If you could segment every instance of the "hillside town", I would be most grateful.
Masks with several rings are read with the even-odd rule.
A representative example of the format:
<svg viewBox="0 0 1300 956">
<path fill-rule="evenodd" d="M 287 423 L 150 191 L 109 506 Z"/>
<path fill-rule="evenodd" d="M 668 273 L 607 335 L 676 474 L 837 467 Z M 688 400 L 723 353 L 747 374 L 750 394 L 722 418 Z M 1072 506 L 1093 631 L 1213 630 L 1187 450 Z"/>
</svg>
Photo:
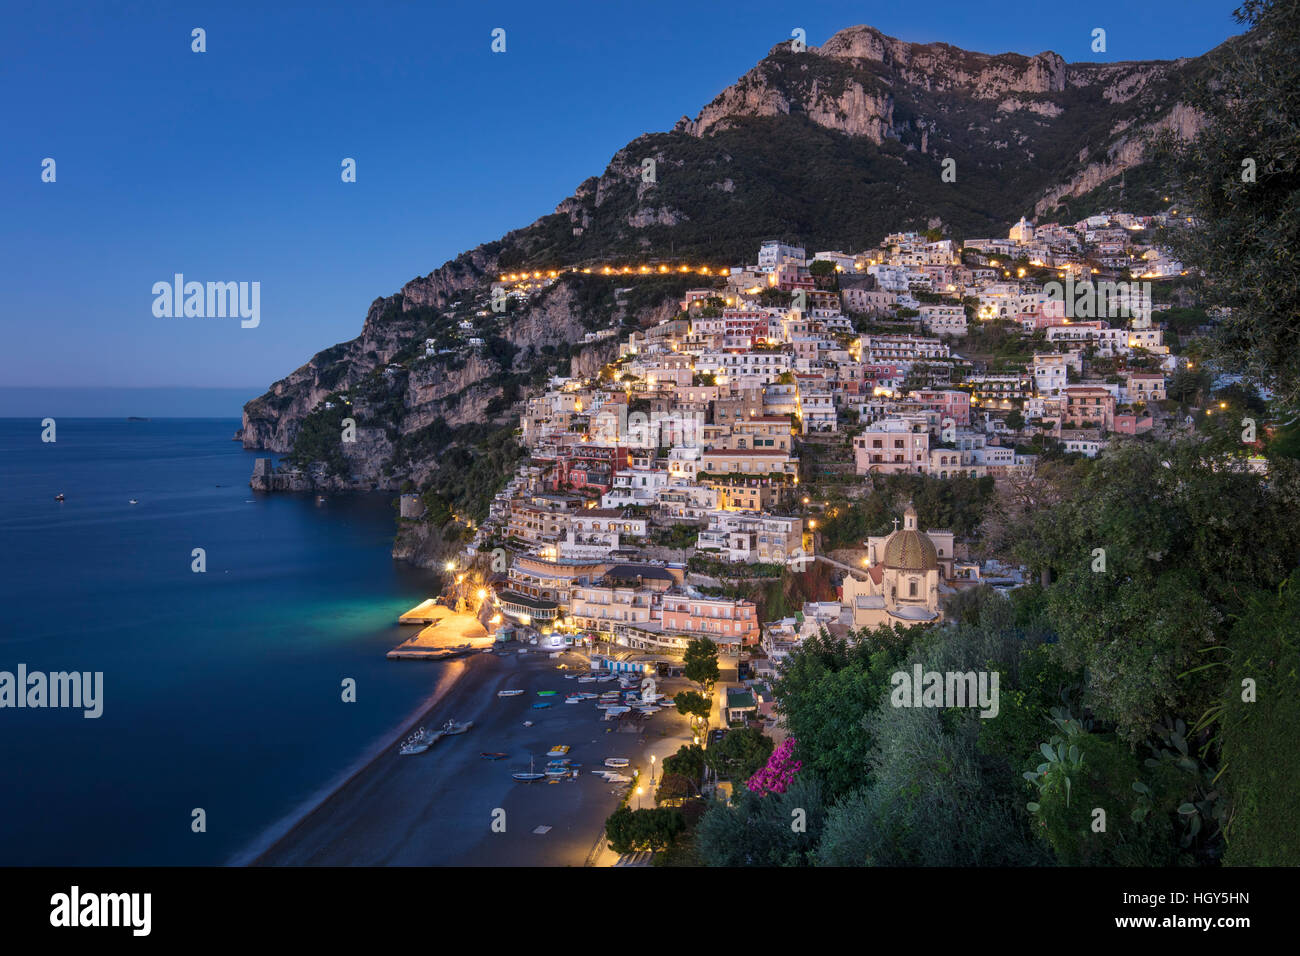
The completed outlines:
<svg viewBox="0 0 1300 956">
<path fill-rule="evenodd" d="M 488 556 L 496 626 L 562 636 L 566 643 L 611 645 L 651 660 L 672 661 L 694 638 L 707 637 L 758 681 L 810 634 L 941 622 L 949 598 L 980 583 L 1007 590 L 1024 583 L 1025 569 L 975 557 L 978 543 L 949 529 L 921 527 L 913 506 L 898 507 L 891 532 L 826 549 L 818 524 L 835 515 L 827 488 L 850 499 L 870 494 L 874 476 L 905 475 L 1012 482 L 1032 476 L 1043 449 L 1091 458 L 1118 436 L 1177 433 L 1193 424 L 1170 411 L 1169 381 L 1193 363 L 1176 348 L 1202 330 L 1184 328 L 1166 340 L 1169 300 L 1154 291 L 1184 270 L 1144 237 L 1177 218 L 1175 210 L 1158 216 L 1100 215 L 1071 225 L 1015 223 L 1006 238 L 953 240 L 913 233 L 892 234 L 867 252 L 813 251 L 774 240 L 763 242 L 752 265 L 692 270 L 710 283 L 687 289 L 674 318 L 620 337 L 617 359 L 586 378 L 553 377 L 542 393 L 525 400 L 518 435 L 528 454 L 474 532 L 465 557 Z M 747 597 L 744 583 L 769 581 L 823 564 L 824 592 L 776 614 Z M 557 281 L 559 272 L 503 274 L 492 286 L 490 305 L 527 301 Z M 612 278 L 669 272 L 668 264 L 594 268 Z M 587 335 L 595 341 L 622 333 L 608 328 Z M 411 515 L 419 513 L 419 497 L 407 495 Z"/>
</svg>

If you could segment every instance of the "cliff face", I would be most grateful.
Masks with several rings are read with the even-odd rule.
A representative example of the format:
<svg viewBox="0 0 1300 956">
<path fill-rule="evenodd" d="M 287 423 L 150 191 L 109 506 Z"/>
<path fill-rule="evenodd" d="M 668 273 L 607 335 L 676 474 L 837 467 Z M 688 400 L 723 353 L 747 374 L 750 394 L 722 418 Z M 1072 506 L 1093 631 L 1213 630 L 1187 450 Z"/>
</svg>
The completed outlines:
<svg viewBox="0 0 1300 956">
<path fill-rule="evenodd" d="M 1201 121 L 1177 96 L 1199 66 L 1190 60 L 1104 64 L 1069 64 L 1057 53 L 991 55 L 961 50 L 943 43 L 915 44 L 891 38 L 870 27 L 858 26 L 837 32 L 823 45 L 795 53 L 784 43 L 701 110 L 694 119 L 683 117 L 675 130 L 699 138 L 737 127 L 745 118 L 799 116 L 820 127 L 881 145 L 891 139 L 928 154 L 960 155 L 972 129 L 986 133 L 983 144 L 1032 164 L 1042 160 L 1055 130 L 1090 133 L 1083 141 L 1101 160 L 1057 163 L 1050 179 L 1037 186 L 1035 210 L 1048 215 L 1063 197 L 1078 196 L 1144 161 L 1143 135 L 1167 128 L 1183 138 L 1194 135 Z M 1109 131 L 1096 129 L 1097 112 L 1111 121 Z"/>
</svg>

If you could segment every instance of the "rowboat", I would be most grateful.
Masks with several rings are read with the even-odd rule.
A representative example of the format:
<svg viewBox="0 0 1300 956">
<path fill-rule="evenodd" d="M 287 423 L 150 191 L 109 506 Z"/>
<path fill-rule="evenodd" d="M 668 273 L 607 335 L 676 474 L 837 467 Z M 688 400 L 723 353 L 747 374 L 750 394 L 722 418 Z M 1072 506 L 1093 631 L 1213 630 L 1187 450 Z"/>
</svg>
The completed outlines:
<svg viewBox="0 0 1300 956">
<path fill-rule="evenodd" d="M 615 757 L 605 758 L 604 764 L 606 767 L 617 768 L 624 768 L 628 766 L 630 762 L 628 758 Z"/>
<path fill-rule="evenodd" d="M 548 752 L 546 756 L 560 758 L 565 757 L 570 749 L 570 745 L 554 745 Z"/>
<path fill-rule="evenodd" d="M 552 702 L 548 701 L 542 701 L 540 702 L 535 702 L 531 705 L 533 709 L 543 709 L 548 708 L 552 706 Z"/>
<path fill-rule="evenodd" d="M 521 689 L 510 689 L 498 691 L 497 696 L 500 698 L 511 697 L 520 695 L 525 692 Z"/>
<path fill-rule="evenodd" d="M 537 695 L 543 697 L 551 696 L 555 696 L 557 692 L 553 690 L 542 690 L 537 692 Z"/>
<path fill-rule="evenodd" d="M 481 752 L 480 757 L 484 759 L 495 760 L 503 759 L 509 755 L 504 752 Z"/>
</svg>

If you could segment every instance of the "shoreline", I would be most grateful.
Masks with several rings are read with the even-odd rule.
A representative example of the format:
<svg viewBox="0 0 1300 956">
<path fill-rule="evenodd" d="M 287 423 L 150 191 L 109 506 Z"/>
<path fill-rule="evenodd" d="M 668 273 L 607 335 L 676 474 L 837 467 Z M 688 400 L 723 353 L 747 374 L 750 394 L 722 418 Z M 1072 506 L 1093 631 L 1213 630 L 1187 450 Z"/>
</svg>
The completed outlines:
<svg viewBox="0 0 1300 956">
<path fill-rule="evenodd" d="M 457 670 L 459 677 L 443 682 L 436 706 L 443 716 L 474 720 L 470 736 L 445 739 L 424 756 L 404 757 L 382 750 L 313 809 L 291 824 L 287 821 L 257 847 L 263 852 L 241 858 L 256 866 L 369 866 L 578 867 L 608 865 L 617 857 L 600 849 L 604 823 L 632 784 L 613 784 L 593 772 L 609 757 L 622 757 L 643 774 L 653 771 L 652 753 L 660 760 L 691 740 L 687 719 L 674 711 L 660 713 L 651 721 L 607 721 L 591 700 L 583 706 L 562 705 L 563 693 L 577 688 L 570 680 L 588 669 L 586 659 L 529 647 L 490 655 L 470 655 Z M 511 773 L 526 771 L 558 744 L 570 745 L 578 776 L 520 784 Z M 523 689 L 523 695 L 499 698 L 500 689 Z M 501 760 L 483 760 L 481 752 L 503 752 Z M 556 707 L 540 699 L 555 694 Z"/>
<path fill-rule="evenodd" d="M 281 843 L 306 824 L 331 800 L 368 771 L 391 748 L 398 745 L 416 727 L 427 722 L 433 711 L 462 678 L 468 668 L 463 656 L 436 661 L 447 665 L 430 694 L 386 734 L 382 735 L 345 769 L 309 796 L 295 808 L 267 827 L 255 838 L 229 858 L 223 866 L 240 867 L 257 865 Z"/>
</svg>

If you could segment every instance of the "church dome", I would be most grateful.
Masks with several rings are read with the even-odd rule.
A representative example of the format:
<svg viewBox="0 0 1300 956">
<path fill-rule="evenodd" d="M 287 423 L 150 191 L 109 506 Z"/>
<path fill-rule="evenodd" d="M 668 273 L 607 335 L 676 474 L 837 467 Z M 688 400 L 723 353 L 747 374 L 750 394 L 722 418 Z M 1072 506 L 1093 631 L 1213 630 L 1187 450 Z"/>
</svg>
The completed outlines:
<svg viewBox="0 0 1300 956">
<path fill-rule="evenodd" d="M 939 565 L 935 546 L 929 537 L 916 529 L 916 513 L 910 503 L 905 513 L 904 528 L 893 532 L 886 540 L 884 549 L 883 564 L 887 568 L 905 571 L 925 572 L 938 569 Z"/>
</svg>

